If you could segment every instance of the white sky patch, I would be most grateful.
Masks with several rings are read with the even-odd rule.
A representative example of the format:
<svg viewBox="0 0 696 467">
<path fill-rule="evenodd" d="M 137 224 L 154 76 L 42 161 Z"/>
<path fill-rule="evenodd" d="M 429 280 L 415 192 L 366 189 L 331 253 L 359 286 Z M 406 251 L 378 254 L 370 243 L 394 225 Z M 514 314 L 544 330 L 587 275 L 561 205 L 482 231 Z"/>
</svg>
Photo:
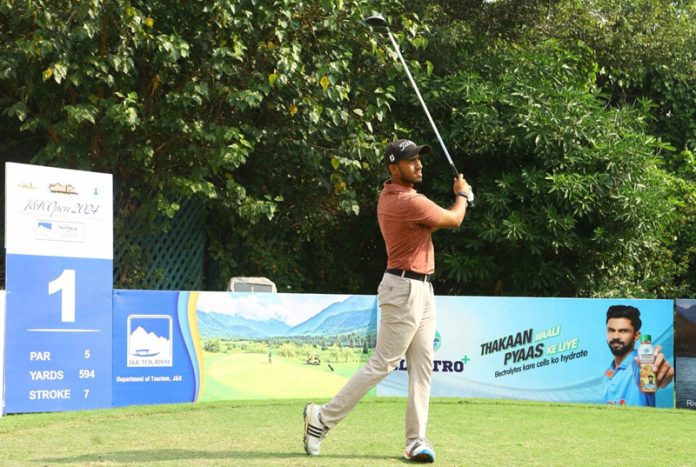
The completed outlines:
<svg viewBox="0 0 696 467">
<path fill-rule="evenodd" d="M 273 319 L 281 321 L 290 326 L 294 326 L 301 323 L 314 316 L 332 304 L 346 300 L 350 295 L 288 294 L 264 293 L 217 292 L 201 292 L 198 297 L 197 304 L 197 310 L 201 312 L 213 312 L 235 316 L 261 321 L 265 321 Z"/>
</svg>

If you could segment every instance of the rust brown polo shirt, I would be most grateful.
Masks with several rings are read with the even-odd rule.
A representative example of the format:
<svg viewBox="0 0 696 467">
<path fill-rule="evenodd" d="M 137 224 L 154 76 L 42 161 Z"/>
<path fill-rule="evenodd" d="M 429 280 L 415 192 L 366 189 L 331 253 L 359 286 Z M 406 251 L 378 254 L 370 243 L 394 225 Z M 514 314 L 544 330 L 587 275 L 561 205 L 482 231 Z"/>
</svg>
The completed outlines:
<svg viewBox="0 0 696 467">
<path fill-rule="evenodd" d="M 424 274 L 430 274 L 434 272 L 434 248 L 431 238 L 432 229 L 440 220 L 445 210 L 412 188 L 399 185 L 387 180 L 384 185 L 378 201 L 377 212 L 380 229 L 384 239 L 388 257 L 387 268 L 397 268 Z"/>
</svg>

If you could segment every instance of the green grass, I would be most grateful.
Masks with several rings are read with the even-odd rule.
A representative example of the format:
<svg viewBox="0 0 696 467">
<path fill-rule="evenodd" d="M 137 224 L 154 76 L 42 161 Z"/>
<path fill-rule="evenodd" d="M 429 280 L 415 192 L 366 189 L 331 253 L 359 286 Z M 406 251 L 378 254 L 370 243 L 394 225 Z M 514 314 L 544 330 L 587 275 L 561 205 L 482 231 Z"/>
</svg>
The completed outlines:
<svg viewBox="0 0 696 467">
<path fill-rule="evenodd" d="M 320 365 L 308 365 L 297 359 L 275 357 L 269 365 L 267 354 L 249 353 L 215 354 L 206 353 L 205 358 L 205 367 L 204 382 L 201 401 L 240 399 L 281 399 L 310 397 L 311 398 L 329 398 L 339 390 L 346 382 L 364 363 L 357 362 L 349 363 L 332 363 L 333 372 L 325 362 Z"/>
<path fill-rule="evenodd" d="M 16 415 L 0 417 L 0 465 L 265 465 L 269 466 L 300 465 L 324 466 L 403 465 L 401 458 L 405 399 L 395 398 L 363 400 L 351 415 L 333 430 L 323 443 L 321 456 L 312 459 L 304 454 L 301 440 L 303 400 L 206 402 L 197 404 L 145 406 L 93 411 Z M 696 411 L 488 400 L 432 399 L 429 436 L 434 445 L 439 465 L 694 465 L 696 458 L 692 434 L 696 425 Z"/>
</svg>

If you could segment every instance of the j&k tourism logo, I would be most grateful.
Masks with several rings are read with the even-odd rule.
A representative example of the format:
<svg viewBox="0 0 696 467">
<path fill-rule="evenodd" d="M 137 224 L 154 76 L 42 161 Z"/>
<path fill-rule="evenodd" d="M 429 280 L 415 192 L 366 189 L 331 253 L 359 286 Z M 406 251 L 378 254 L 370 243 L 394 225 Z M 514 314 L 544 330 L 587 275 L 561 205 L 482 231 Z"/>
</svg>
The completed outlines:
<svg viewBox="0 0 696 467">
<path fill-rule="evenodd" d="M 84 223 L 49 221 L 39 220 L 41 221 L 37 221 L 36 232 L 36 239 L 41 240 L 48 240 L 70 242 L 76 242 L 85 243 L 86 235 L 86 228 Z"/>
<path fill-rule="evenodd" d="M 172 331 L 173 327 L 172 318 L 167 315 L 141 315 L 136 314 L 128 316 L 127 323 L 127 367 L 172 367 L 173 357 Z"/>
</svg>

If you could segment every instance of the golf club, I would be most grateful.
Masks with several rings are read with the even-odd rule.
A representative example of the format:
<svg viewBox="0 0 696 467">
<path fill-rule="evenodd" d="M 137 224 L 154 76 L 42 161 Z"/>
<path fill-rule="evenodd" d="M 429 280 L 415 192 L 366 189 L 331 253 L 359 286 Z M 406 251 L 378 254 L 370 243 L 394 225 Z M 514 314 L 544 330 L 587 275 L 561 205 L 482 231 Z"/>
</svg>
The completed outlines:
<svg viewBox="0 0 696 467">
<path fill-rule="evenodd" d="M 385 32 L 389 38 L 398 57 L 417 96 L 424 111 L 433 129 L 453 172 L 456 178 L 459 174 L 455 166 L 451 157 L 442 139 L 435 123 L 431 116 L 426 104 L 422 97 L 407 65 L 400 51 L 400 49 L 391 32 L 388 24 L 385 18 L 380 14 L 375 14 L 364 19 L 366 24 L 378 32 Z M 474 201 L 474 193 L 471 189 L 468 198 L 469 205 L 473 207 Z"/>
</svg>

